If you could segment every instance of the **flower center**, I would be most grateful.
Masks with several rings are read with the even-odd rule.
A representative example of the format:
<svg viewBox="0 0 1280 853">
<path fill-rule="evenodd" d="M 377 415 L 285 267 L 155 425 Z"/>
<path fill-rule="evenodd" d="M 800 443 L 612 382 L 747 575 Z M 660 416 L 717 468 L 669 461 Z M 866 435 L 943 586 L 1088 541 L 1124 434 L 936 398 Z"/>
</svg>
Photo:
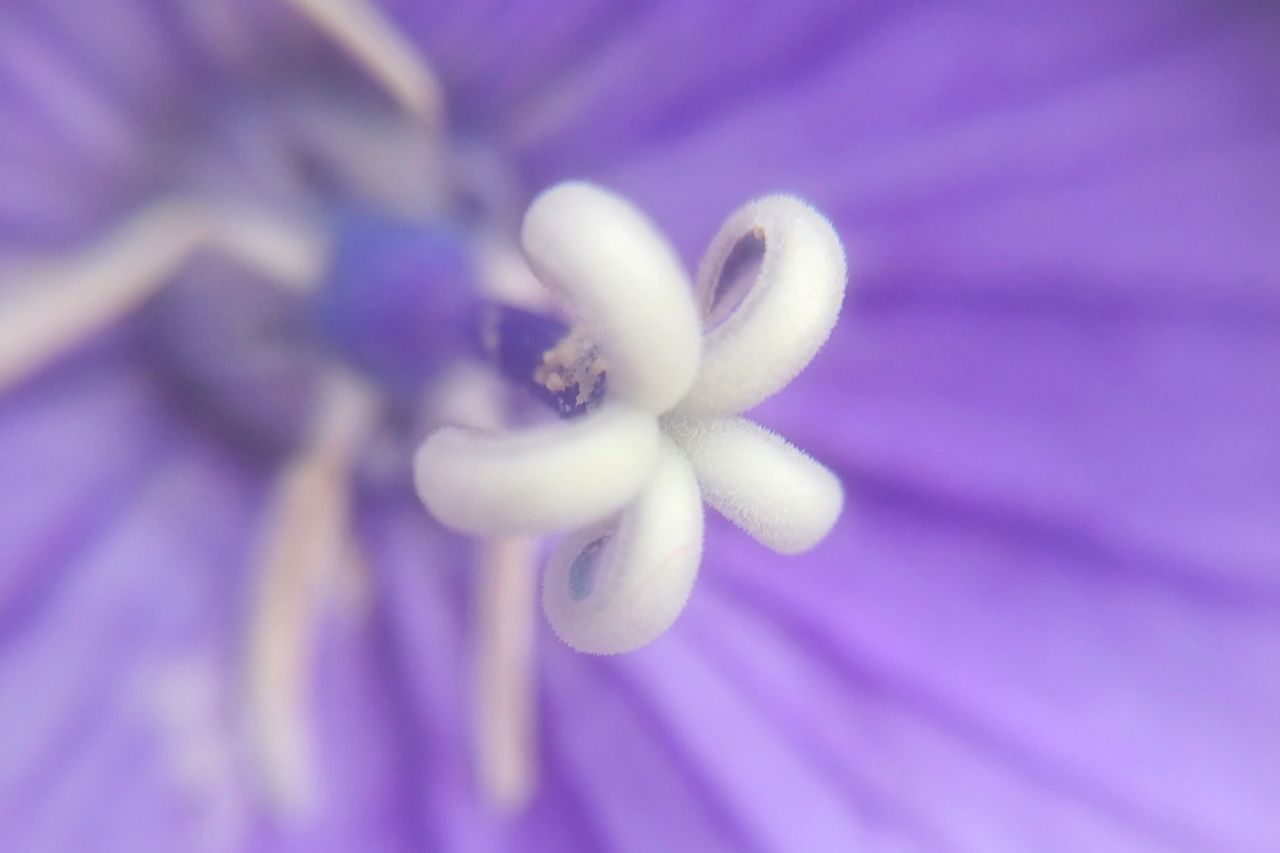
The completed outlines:
<svg viewBox="0 0 1280 853">
<path fill-rule="evenodd" d="M 604 396 L 606 380 L 605 363 L 597 345 L 581 330 L 574 330 L 557 319 L 511 306 L 490 306 L 485 312 L 481 329 L 481 342 L 486 354 L 509 381 L 527 391 L 565 417 L 574 417 L 584 414 L 598 405 Z"/>
<path fill-rule="evenodd" d="M 453 360 L 470 348 L 479 305 L 473 264 L 461 232 L 447 224 L 423 225 L 365 215 L 346 218 L 339 230 L 338 243 L 328 278 L 310 302 L 308 319 L 317 333 L 319 344 L 335 356 L 365 373 L 391 396 L 412 401 L 420 395 L 429 381 Z"/>
<path fill-rule="evenodd" d="M 326 276 L 311 293 L 288 292 L 237 269 L 232 262 L 216 257 L 199 258 L 145 309 L 143 340 L 154 370 L 184 407 L 252 453 L 274 458 L 292 451 L 313 420 L 318 386 L 326 372 L 341 368 L 360 375 L 381 394 L 390 412 L 410 418 L 432 379 L 471 348 L 478 304 L 472 264 L 461 233 L 447 225 L 424 225 L 364 214 L 344 216 L 334 229 L 334 244 Z"/>
</svg>

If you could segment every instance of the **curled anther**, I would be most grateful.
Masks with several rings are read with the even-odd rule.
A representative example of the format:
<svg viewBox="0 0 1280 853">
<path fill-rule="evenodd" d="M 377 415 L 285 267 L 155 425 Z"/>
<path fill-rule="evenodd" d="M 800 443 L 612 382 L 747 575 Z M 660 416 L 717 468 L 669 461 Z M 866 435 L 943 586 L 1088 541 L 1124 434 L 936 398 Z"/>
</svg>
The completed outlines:
<svg viewBox="0 0 1280 853">
<path fill-rule="evenodd" d="M 783 388 L 807 365 L 829 337 L 841 308 L 847 275 L 845 256 L 838 236 L 828 221 L 802 201 L 786 195 L 772 195 L 750 202 L 730 216 L 712 241 L 698 269 L 696 287 L 706 333 L 703 356 L 695 383 L 680 405 L 682 411 L 727 413 L 745 411 Z"/>
<path fill-rule="evenodd" d="M 744 418 L 733 416 L 695 417 L 672 415 L 663 418 L 663 430 L 688 457 L 701 485 L 704 499 L 716 510 L 766 546 L 779 553 L 796 554 L 812 548 L 826 536 L 840 515 L 844 499 L 842 485 L 832 472 L 776 434 Z"/>
<path fill-rule="evenodd" d="M 511 433 L 448 426 L 432 434 L 419 449 L 414 462 L 418 494 L 435 517 L 453 529 L 482 536 L 569 530 L 603 517 L 623 507 L 645 483 L 656 456 L 659 436 L 656 421 L 648 414 L 622 403 L 614 403 L 576 421 L 559 422 Z"/>
<path fill-rule="evenodd" d="M 645 488 L 619 518 L 588 527 L 563 538 L 550 560 L 543 584 L 543 607 L 557 635 L 574 649 L 595 654 L 612 654 L 629 651 L 647 644 L 668 629 L 684 607 L 695 580 L 702 553 L 703 519 L 698 483 L 685 457 L 666 439 L 654 472 Z"/>
</svg>

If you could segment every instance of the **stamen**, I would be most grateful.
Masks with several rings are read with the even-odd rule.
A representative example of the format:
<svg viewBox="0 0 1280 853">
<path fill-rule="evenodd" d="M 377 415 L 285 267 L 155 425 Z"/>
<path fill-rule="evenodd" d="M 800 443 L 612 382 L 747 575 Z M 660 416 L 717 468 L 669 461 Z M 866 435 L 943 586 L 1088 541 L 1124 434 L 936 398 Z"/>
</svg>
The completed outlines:
<svg viewBox="0 0 1280 853">
<path fill-rule="evenodd" d="M 841 483 L 833 473 L 776 434 L 745 419 L 734 417 L 664 417 L 662 430 L 688 455 L 707 503 L 758 541 L 779 553 L 796 554 L 812 548 L 828 534 L 842 511 L 844 497 Z"/>
<path fill-rule="evenodd" d="M 657 420 L 650 414 L 621 403 L 606 403 L 588 417 L 529 428 L 516 433 L 488 432 L 451 426 L 433 433 L 418 450 L 415 460 L 415 481 L 420 499 L 440 522 L 457 531 L 481 535 L 548 532 L 576 528 L 616 512 L 643 487 L 658 452 Z"/>
<path fill-rule="evenodd" d="M 5 292 L 0 307 L 0 392 L 13 386 L 83 340 L 130 313 L 163 287 L 197 250 L 207 248 L 225 252 L 268 277 L 298 288 L 316 278 L 323 260 L 321 240 L 307 230 L 264 215 L 246 211 L 223 211 L 193 201 L 172 199 L 153 203 L 100 241 L 68 256 L 32 263 L 3 275 Z"/>
<path fill-rule="evenodd" d="M 572 648 L 592 654 L 616 654 L 640 648 L 667 630 L 684 608 L 697 573 L 702 551 L 703 519 L 698 484 L 683 454 L 664 438 L 659 464 L 650 483 L 620 518 L 606 521 L 566 536 L 554 551 L 543 582 L 543 608 L 557 635 Z"/>
<path fill-rule="evenodd" d="M 706 334 L 700 370 L 691 390 L 678 409 L 687 412 L 737 413 L 756 405 L 788 384 L 810 361 L 830 335 L 840 311 L 847 277 L 844 253 L 838 236 L 828 221 L 797 198 L 775 195 L 753 201 L 732 214 L 713 240 L 700 265 L 696 280 Z"/>
<path fill-rule="evenodd" d="M 560 295 L 598 345 L 608 362 L 610 394 L 658 413 L 672 407 L 690 388 L 698 367 L 701 337 L 688 279 L 672 247 L 645 216 L 623 199 L 586 183 L 564 183 L 543 192 L 530 206 L 522 227 L 522 242 L 536 276 Z"/>
<path fill-rule="evenodd" d="M 384 87 L 405 111 L 427 124 L 438 127 L 443 124 L 444 97 L 442 88 L 434 74 L 411 43 L 374 5 L 366 0 L 288 0 L 298 12 L 307 17 L 351 55 L 353 59 Z"/>
<path fill-rule="evenodd" d="M 532 605 L 537 579 L 538 540 L 518 537 L 492 540 L 481 545 L 475 630 L 474 678 L 476 720 L 475 755 L 477 778 L 491 805 L 505 812 L 515 811 L 528 802 L 537 782 L 534 755 L 533 642 L 535 609 Z"/>
<path fill-rule="evenodd" d="M 479 268 L 478 283 L 485 298 L 492 302 L 519 307 L 526 310 L 548 313 L 552 310 L 552 304 L 548 293 L 529 268 L 526 260 L 519 250 L 509 245 L 506 238 L 482 234 L 477 240 L 475 251 Z"/>
<path fill-rule="evenodd" d="M 244 209 L 220 210 L 211 209 L 205 213 L 210 225 L 209 248 L 220 251 L 266 278 L 280 285 L 303 292 L 312 290 L 323 274 L 329 248 L 326 239 L 319 231 L 267 212 Z"/>
<path fill-rule="evenodd" d="M 351 497 L 348 479 L 352 462 L 377 415 L 371 391 L 350 376 L 336 375 L 328 382 L 311 438 L 279 476 L 266 514 L 257 565 L 255 590 L 247 642 L 247 702 L 251 736 L 266 794 L 286 817 L 301 817 L 315 804 L 317 772 L 310 720 L 307 716 L 309 676 L 313 668 L 315 627 L 342 560 L 352 553 L 353 540 L 350 529 Z"/>
<path fill-rule="evenodd" d="M 206 222 L 197 210 L 182 202 L 160 202 L 143 211 L 100 242 L 68 257 L 4 274 L 5 291 L 0 309 L 0 391 L 14 385 L 81 340 L 133 310 L 161 286 L 207 236 Z"/>
<path fill-rule="evenodd" d="M 511 812 L 525 804 L 534 791 L 537 773 L 534 761 L 534 656 L 533 605 L 539 544 L 536 538 L 508 537 L 489 540 L 479 546 L 478 577 L 474 587 L 473 651 L 471 673 L 475 714 L 474 753 L 476 776 L 485 797 L 495 809 Z M 437 385 L 427 404 L 435 418 L 471 423 L 497 429 L 503 421 L 503 386 L 493 372 L 475 364 L 458 364 Z"/>
</svg>

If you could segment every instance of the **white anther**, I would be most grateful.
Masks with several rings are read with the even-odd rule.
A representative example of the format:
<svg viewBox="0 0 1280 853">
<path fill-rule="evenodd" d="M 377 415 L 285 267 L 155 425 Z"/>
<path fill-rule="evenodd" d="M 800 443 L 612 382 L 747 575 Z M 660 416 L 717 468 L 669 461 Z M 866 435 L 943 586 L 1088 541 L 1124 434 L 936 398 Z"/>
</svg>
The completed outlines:
<svg viewBox="0 0 1280 853">
<path fill-rule="evenodd" d="M 607 403 L 587 417 L 528 428 L 517 432 L 489 432 L 457 427 L 444 428 L 430 435 L 415 456 L 415 481 L 420 498 L 441 524 L 461 532 L 482 535 L 547 532 L 572 529 L 598 520 L 620 509 L 643 487 L 657 456 L 658 430 L 654 416 L 622 403 Z"/>
<path fill-rule="evenodd" d="M 669 409 L 687 393 L 697 370 L 702 337 L 687 277 L 673 248 L 642 213 L 620 197 L 586 183 L 563 183 L 537 196 L 526 214 L 522 230 L 522 243 L 535 274 L 560 296 L 593 337 L 607 360 L 609 394 L 658 413 Z"/>
<path fill-rule="evenodd" d="M 310 19 L 348 52 L 352 58 L 386 89 L 405 111 L 429 124 L 441 125 L 444 105 L 443 90 L 434 74 L 411 43 L 374 5 L 366 0 L 287 0 L 302 14 Z"/>
<path fill-rule="evenodd" d="M 847 276 L 844 253 L 838 236 L 828 221 L 800 200 L 777 194 L 752 201 L 730 216 L 705 253 L 697 275 L 698 301 L 706 331 L 701 367 L 691 390 L 680 406 L 682 412 L 743 412 L 786 386 L 809 362 L 832 333 L 842 302 Z"/>
<path fill-rule="evenodd" d="M 703 535 L 703 518 L 698 485 L 685 457 L 666 439 L 652 481 L 621 516 L 565 536 L 553 554 L 543 582 L 543 608 L 557 635 L 574 649 L 593 654 L 614 654 L 634 650 L 650 642 L 668 629 L 685 606 L 700 564 Z"/>
<path fill-rule="evenodd" d="M 170 199 L 153 203 L 93 244 L 67 255 L 30 261 L 0 273 L 0 391 L 18 383 L 83 340 L 132 312 L 160 290 L 198 250 L 218 250 L 273 280 L 299 289 L 319 276 L 325 252 L 323 240 L 304 227 L 252 211 L 219 209 L 194 200 Z"/>
<path fill-rule="evenodd" d="M 267 510 L 259 546 L 247 647 L 246 694 L 249 728 L 263 786 L 273 805 L 288 818 L 302 818 L 315 804 L 318 773 L 308 699 L 316 642 L 317 621 L 342 561 L 352 555 L 350 468 L 361 442 L 375 420 L 377 410 L 371 393 L 355 378 L 339 375 L 329 378 L 309 442 L 279 475 Z"/>
<path fill-rule="evenodd" d="M 783 554 L 796 554 L 812 548 L 829 533 L 843 509 L 844 495 L 840 481 L 832 472 L 773 432 L 740 417 L 689 417 L 669 416 L 663 419 L 663 430 L 688 456 L 707 503 L 764 545 Z"/>
</svg>

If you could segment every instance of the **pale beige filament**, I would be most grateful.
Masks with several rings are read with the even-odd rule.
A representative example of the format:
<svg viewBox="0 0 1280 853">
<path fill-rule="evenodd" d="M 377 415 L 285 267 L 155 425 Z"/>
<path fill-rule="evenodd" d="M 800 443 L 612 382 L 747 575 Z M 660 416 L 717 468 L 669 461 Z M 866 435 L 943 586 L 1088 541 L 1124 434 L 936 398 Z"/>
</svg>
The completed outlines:
<svg viewBox="0 0 1280 853">
<path fill-rule="evenodd" d="M 265 516 L 257 556 L 247 644 L 247 695 L 250 736 L 265 792 L 275 807 L 285 816 L 304 817 L 316 803 L 318 770 L 308 705 L 317 626 L 332 593 L 343 560 L 352 555 L 350 468 L 377 414 L 372 392 L 352 377 L 332 376 L 320 404 L 312 436 L 278 476 Z"/>
<path fill-rule="evenodd" d="M 534 639 L 539 540 L 535 537 L 513 536 L 488 539 L 479 544 L 472 602 L 470 660 L 473 762 L 475 777 L 484 798 L 497 811 L 512 813 L 527 803 L 537 785 Z M 503 385 L 493 372 L 476 365 L 460 364 L 444 376 L 428 402 L 433 421 L 465 424 L 482 429 L 498 429 L 504 421 Z"/>
<path fill-rule="evenodd" d="M 99 239 L 68 253 L 11 264 L 0 272 L 0 392 L 14 386 L 80 342 L 128 315 L 164 287 L 195 253 L 202 250 L 219 251 L 276 282 L 301 290 L 319 278 L 325 253 L 323 238 L 306 228 L 259 212 L 221 209 L 191 199 L 164 199 L 150 204 Z"/>
<path fill-rule="evenodd" d="M 536 608 L 534 602 L 537 583 L 538 540 L 530 537 L 510 537 L 489 540 L 481 545 L 474 617 L 474 750 L 476 774 L 482 790 L 492 806 L 500 811 L 516 811 L 527 803 L 536 786 L 533 644 Z"/>
<path fill-rule="evenodd" d="M 437 78 L 415 48 L 375 6 L 366 0 L 287 0 L 290 4 L 350 54 L 354 61 L 383 86 L 405 111 L 427 124 L 437 126 L 442 124 L 444 101 L 442 90 Z"/>
</svg>

